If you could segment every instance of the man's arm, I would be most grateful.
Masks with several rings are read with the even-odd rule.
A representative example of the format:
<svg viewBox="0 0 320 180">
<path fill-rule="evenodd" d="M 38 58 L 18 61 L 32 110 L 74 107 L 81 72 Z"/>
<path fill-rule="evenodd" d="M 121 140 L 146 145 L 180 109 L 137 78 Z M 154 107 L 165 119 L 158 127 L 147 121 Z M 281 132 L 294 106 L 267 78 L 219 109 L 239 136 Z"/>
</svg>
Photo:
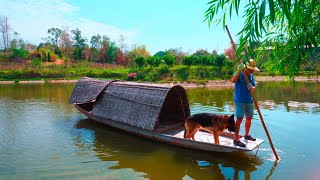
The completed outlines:
<svg viewBox="0 0 320 180">
<path fill-rule="evenodd" d="M 243 65 L 241 62 L 237 68 L 237 71 L 235 75 L 233 76 L 231 80 L 233 82 L 231 83 L 236 83 L 240 75 L 240 73 L 243 69 Z"/>
<path fill-rule="evenodd" d="M 236 83 L 239 77 L 240 73 L 240 71 L 236 71 L 238 72 L 233 76 L 231 80 L 233 82 L 231 83 Z"/>
</svg>

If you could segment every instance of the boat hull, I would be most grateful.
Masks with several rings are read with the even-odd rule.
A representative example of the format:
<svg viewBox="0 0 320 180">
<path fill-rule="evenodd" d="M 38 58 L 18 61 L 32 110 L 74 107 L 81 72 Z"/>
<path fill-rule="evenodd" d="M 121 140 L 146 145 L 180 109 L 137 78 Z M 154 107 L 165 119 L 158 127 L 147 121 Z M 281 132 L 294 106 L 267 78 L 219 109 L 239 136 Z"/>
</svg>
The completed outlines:
<svg viewBox="0 0 320 180">
<path fill-rule="evenodd" d="M 251 151 L 257 147 L 265 141 L 258 138 L 255 142 L 250 142 L 246 141 L 247 147 L 243 148 L 236 146 L 234 146 L 232 142 L 232 138 L 226 138 L 220 136 L 220 143 L 223 141 L 227 143 L 219 145 L 212 142 L 213 141 L 212 134 L 205 132 L 198 132 L 198 140 L 183 139 L 184 128 L 177 129 L 167 132 L 161 133 L 143 129 L 139 128 L 133 126 L 118 122 L 107 119 L 94 116 L 89 112 L 81 108 L 79 105 L 75 104 L 75 107 L 83 114 L 89 118 L 112 127 L 134 134 L 142 137 L 160 142 L 178 146 L 198 150 L 216 152 L 232 152 L 247 151 Z M 201 140 L 200 136 L 205 138 Z"/>
</svg>

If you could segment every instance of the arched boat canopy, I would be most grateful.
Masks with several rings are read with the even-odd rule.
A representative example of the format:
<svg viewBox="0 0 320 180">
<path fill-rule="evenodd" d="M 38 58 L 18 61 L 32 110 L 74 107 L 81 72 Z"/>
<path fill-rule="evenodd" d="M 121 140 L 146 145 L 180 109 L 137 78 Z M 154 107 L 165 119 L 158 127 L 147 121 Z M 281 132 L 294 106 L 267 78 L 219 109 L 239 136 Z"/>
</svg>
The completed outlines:
<svg viewBox="0 0 320 180">
<path fill-rule="evenodd" d="M 77 103 L 79 104 L 92 103 L 92 115 L 95 116 L 111 120 L 127 124 L 144 129 L 154 131 L 164 131 L 170 127 L 183 125 L 185 118 L 190 117 L 190 110 L 187 95 L 185 89 L 181 86 L 178 85 L 172 86 L 159 85 L 140 83 L 117 81 L 109 81 L 97 80 L 90 78 L 82 78 L 77 83 L 70 99 L 70 103 Z"/>
</svg>

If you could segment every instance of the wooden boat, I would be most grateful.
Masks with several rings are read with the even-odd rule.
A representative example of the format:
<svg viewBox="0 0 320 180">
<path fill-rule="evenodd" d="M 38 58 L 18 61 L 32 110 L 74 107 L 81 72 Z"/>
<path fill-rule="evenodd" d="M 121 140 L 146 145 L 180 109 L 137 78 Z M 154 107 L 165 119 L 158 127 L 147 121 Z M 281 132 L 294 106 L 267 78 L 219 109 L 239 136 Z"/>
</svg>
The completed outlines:
<svg viewBox="0 0 320 180">
<path fill-rule="evenodd" d="M 195 140 L 184 139 L 184 120 L 191 115 L 187 95 L 185 89 L 181 86 L 177 85 L 171 86 L 165 86 L 130 82 L 97 80 L 90 78 L 82 78 L 77 82 L 70 99 L 70 103 L 73 103 L 78 110 L 87 117 L 112 127 L 156 141 L 188 148 L 206 151 L 224 152 L 247 151 L 252 151 L 265 141 L 258 138 L 256 141 L 249 141 L 241 140 L 246 144 L 245 148 L 239 147 L 233 145 L 233 135 L 229 133 L 225 132 L 220 135 L 220 145 L 215 144 L 211 133 L 204 131 L 197 132 L 195 136 Z"/>
</svg>

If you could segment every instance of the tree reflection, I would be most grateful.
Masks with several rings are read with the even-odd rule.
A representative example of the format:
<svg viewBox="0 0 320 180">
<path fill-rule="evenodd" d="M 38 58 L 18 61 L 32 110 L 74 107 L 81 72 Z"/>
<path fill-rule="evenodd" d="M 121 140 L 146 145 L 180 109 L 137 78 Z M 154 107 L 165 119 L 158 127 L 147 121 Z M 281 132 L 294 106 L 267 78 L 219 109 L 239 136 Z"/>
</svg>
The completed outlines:
<svg viewBox="0 0 320 180">
<path fill-rule="evenodd" d="M 287 111 L 293 111 L 314 112 L 312 113 L 320 112 L 320 91 L 320 83 L 312 82 L 297 82 L 293 83 L 289 82 L 262 82 L 258 84 L 255 94 L 257 98 L 259 105 L 265 109 L 271 110 L 279 108 L 280 106 L 284 106 Z M 203 106 L 202 111 L 207 109 L 203 107 L 211 106 L 210 111 L 225 112 L 233 111 L 233 104 L 234 106 L 233 97 L 233 88 L 216 89 L 214 88 L 198 88 L 196 89 L 189 89 L 187 90 L 189 101 L 192 108 L 195 105 L 200 104 Z"/>
</svg>

